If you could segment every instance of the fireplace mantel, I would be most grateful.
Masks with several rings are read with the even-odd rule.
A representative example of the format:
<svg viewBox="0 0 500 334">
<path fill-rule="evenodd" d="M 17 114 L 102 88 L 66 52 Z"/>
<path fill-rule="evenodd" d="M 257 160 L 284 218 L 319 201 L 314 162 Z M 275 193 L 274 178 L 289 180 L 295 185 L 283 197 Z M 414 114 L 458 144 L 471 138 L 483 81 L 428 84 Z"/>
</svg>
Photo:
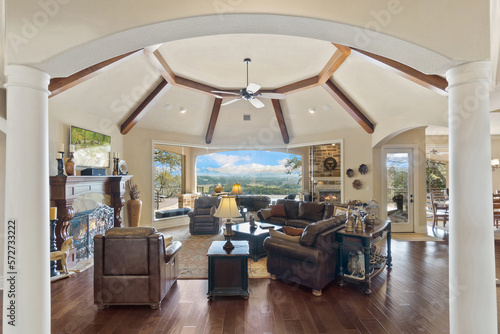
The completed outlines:
<svg viewBox="0 0 500 334">
<path fill-rule="evenodd" d="M 69 237 L 68 232 L 69 223 L 74 218 L 74 210 L 72 206 L 75 199 L 79 196 L 88 193 L 99 193 L 111 195 L 111 205 L 114 209 L 114 227 L 122 227 L 123 223 L 120 214 L 122 208 L 125 202 L 123 196 L 126 190 L 126 183 L 133 175 L 114 176 L 64 176 L 50 176 L 50 200 L 57 206 L 56 241 L 57 248 L 59 249 L 64 241 Z"/>
</svg>

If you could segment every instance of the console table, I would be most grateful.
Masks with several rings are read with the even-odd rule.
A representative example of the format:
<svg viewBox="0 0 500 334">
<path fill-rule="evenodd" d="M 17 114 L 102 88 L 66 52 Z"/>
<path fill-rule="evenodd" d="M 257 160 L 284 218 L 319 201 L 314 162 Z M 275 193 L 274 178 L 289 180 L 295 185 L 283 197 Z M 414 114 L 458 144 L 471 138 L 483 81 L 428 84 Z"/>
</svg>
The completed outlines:
<svg viewBox="0 0 500 334">
<path fill-rule="evenodd" d="M 210 247 L 207 254 L 208 258 L 208 291 L 207 295 L 210 300 L 217 296 L 230 296 L 239 295 L 246 299 L 249 297 L 248 282 L 248 266 L 249 246 L 247 241 L 231 241 L 235 248 L 231 251 L 227 251 L 222 248 L 226 241 L 214 241 Z"/>
<path fill-rule="evenodd" d="M 346 281 L 358 283 L 362 283 L 365 294 L 371 294 L 371 279 L 380 274 L 385 267 L 392 268 L 391 245 L 391 220 L 382 221 L 378 219 L 376 223 L 373 227 L 366 227 L 364 231 L 345 232 L 345 228 L 337 232 L 337 240 L 339 243 L 339 253 L 340 259 L 339 263 L 340 277 L 339 285 L 344 286 Z M 346 250 L 353 251 L 361 250 L 364 255 L 364 275 L 353 275 L 346 271 L 347 261 L 347 257 Z M 373 246 L 381 240 L 386 239 L 386 256 L 380 256 L 377 262 L 373 253 Z"/>
<path fill-rule="evenodd" d="M 69 237 L 68 230 L 70 222 L 74 217 L 75 212 L 72 206 L 75 199 L 79 196 L 88 193 L 98 193 L 109 194 L 111 197 L 111 205 L 114 209 L 114 227 L 122 227 L 122 220 L 120 214 L 125 202 L 123 196 L 126 190 L 126 183 L 133 175 L 93 176 L 69 176 L 63 175 L 61 176 L 50 176 L 50 200 L 57 206 L 57 222 L 55 227 L 56 243 L 57 249 L 60 250 L 63 242 Z"/>
</svg>

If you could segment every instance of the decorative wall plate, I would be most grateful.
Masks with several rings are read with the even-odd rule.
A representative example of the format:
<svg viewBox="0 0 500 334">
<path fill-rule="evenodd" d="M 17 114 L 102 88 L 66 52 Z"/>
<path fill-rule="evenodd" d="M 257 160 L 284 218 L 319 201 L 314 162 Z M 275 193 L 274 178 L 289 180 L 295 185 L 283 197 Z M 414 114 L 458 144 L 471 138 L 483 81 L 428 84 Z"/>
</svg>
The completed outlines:
<svg viewBox="0 0 500 334">
<path fill-rule="evenodd" d="M 337 163 L 336 159 L 332 157 L 329 157 L 324 160 L 324 166 L 326 170 L 328 170 L 332 171 L 336 168 L 337 164 Z"/>
<path fill-rule="evenodd" d="M 368 168 L 366 164 L 361 164 L 358 169 L 359 172 L 361 172 L 359 173 L 363 175 L 367 173 L 368 172 Z"/>
<path fill-rule="evenodd" d="M 349 178 L 353 177 L 355 172 L 354 171 L 353 169 L 349 168 L 348 170 L 347 168 L 346 174 Z"/>
<path fill-rule="evenodd" d="M 352 184 L 354 189 L 357 189 L 358 190 L 362 188 L 362 184 L 361 180 L 357 179 L 355 180 L 354 180 Z"/>
</svg>

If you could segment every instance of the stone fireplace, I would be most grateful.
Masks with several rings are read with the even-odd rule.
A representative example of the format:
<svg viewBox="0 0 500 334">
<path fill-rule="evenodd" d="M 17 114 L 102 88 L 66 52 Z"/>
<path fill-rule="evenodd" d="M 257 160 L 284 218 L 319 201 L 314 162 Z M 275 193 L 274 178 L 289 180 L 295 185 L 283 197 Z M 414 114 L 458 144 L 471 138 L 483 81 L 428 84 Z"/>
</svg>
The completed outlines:
<svg viewBox="0 0 500 334">
<path fill-rule="evenodd" d="M 341 184 L 341 145 L 339 142 L 334 145 L 330 144 L 310 146 L 310 169 L 311 191 L 312 192 L 314 201 L 324 202 L 341 203 L 342 201 Z"/>
</svg>

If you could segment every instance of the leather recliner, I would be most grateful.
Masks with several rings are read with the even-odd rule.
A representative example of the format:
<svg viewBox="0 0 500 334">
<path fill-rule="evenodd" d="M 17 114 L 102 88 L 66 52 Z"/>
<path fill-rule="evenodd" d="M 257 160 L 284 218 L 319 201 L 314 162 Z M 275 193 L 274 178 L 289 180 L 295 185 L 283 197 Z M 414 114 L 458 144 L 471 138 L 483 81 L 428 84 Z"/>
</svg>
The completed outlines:
<svg viewBox="0 0 500 334">
<path fill-rule="evenodd" d="M 163 299 L 177 279 L 179 273 L 178 252 L 182 246 L 180 242 L 176 241 L 165 247 L 164 236 L 156 231 L 154 227 L 126 227 L 124 228 L 113 228 L 108 230 L 105 235 L 95 235 L 94 240 L 94 303 L 100 310 L 110 305 L 149 305 L 153 309 L 159 308 Z"/>
<path fill-rule="evenodd" d="M 190 211 L 188 215 L 190 219 L 189 228 L 191 235 L 204 234 L 218 234 L 220 229 L 220 218 L 214 216 L 214 215 L 219 204 L 220 198 L 213 196 L 203 196 L 196 199 L 194 205 L 194 210 Z"/>
</svg>

